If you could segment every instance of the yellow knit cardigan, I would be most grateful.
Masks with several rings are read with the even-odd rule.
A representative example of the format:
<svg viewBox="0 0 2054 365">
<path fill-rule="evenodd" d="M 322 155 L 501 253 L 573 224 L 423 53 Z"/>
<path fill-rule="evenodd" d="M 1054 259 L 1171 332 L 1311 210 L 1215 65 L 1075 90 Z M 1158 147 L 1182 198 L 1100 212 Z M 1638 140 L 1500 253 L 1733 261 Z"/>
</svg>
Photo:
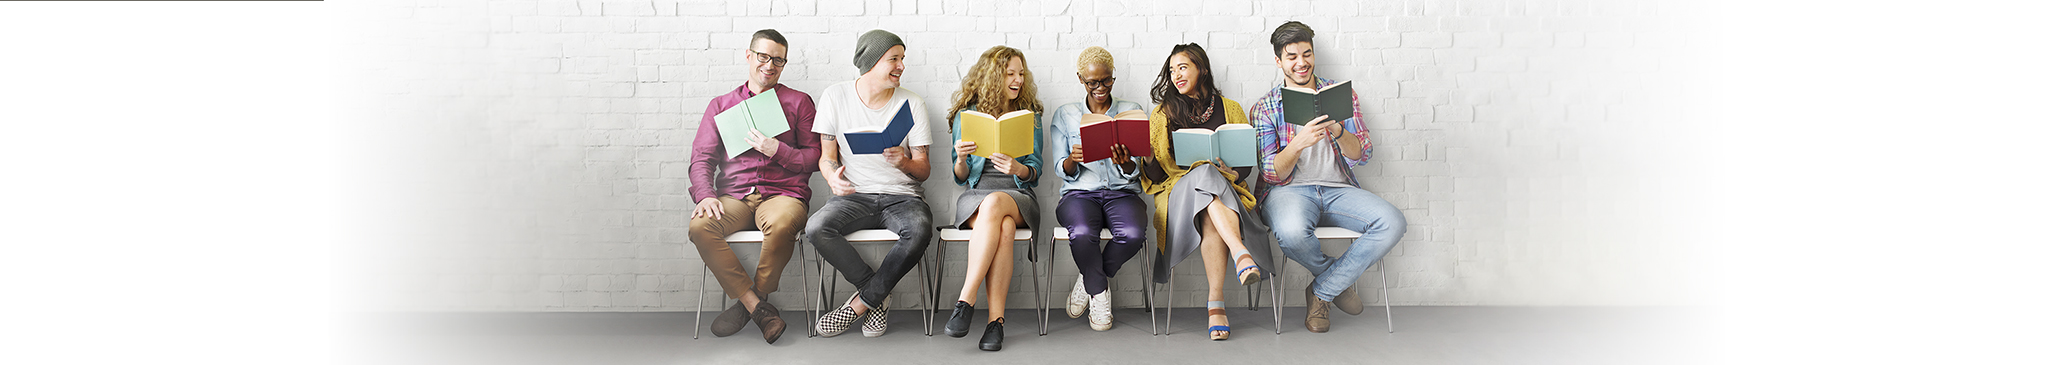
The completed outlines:
<svg viewBox="0 0 2054 365">
<path fill-rule="evenodd" d="M 1176 165 L 1176 158 L 1169 151 L 1171 138 L 1168 119 L 1159 104 L 1150 112 L 1150 140 L 1154 156 L 1166 173 L 1166 181 L 1155 182 L 1145 178 L 1141 179 L 1146 193 L 1152 194 L 1155 202 L 1153 222 L 1156 229 L 1159 252 L 1167 252 L 1168 237 L 1166 228 L 1168 208 L 1168 194 L 1174 185 L 1190 170 Z M 1245 110 L 1235 101 L 1222 97 L 1222 104 L 1216 112 L 1223 112 L 1227 124 L 1249 124 Z M 1256 207 L 1256 199 L 1245 184 L 1232 184 L 1244 208 L 1249 209 Z M 1210 164 L 1210 162 L 1198 162 L 1193 167 Z M 1241 219 L 1252 219 L 1252 217 L 1242 217 Z M 1253 179 L 1260 177 L 1247 177 Z"/>
</svg>

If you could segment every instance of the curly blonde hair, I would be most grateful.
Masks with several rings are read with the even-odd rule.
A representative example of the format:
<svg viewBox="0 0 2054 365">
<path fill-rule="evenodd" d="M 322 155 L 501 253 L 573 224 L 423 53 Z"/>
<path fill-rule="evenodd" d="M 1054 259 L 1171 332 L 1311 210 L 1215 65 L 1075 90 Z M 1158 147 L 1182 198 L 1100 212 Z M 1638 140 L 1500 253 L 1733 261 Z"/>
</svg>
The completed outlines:
<svg viewBox="0 0 2054 365">
<path fill-rule="evenodd" d="M 1043 107 L 1036 96 L 1036 89 L 1032 73 L 1023 69 L 1024 81 L 1018 97 L 1005 102 L 1005 68 L 1010 61 L 1016 58 L 1025 63 L 1024 55 L 1019 50 L 1001 45 L 993 47 L 984 52 L 963 79 L 961 87 L 953 96 L 948 120 L 954 120 L 959 112 L 981 101 L 993 101 L 982 106 L 981 110 L 994 115 L 1024 109 L 1039 113 L 1043 112 Z M 953 121 L 948 127 L 953 130 Z"/>
</svg>

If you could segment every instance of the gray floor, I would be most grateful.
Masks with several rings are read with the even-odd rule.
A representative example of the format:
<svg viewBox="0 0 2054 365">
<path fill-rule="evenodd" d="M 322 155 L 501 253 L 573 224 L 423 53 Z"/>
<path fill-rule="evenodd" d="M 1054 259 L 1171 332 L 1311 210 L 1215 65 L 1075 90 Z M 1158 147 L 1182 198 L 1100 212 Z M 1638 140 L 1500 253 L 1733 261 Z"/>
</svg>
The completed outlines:
<svg viewBox="0 0 2054 365">
<path fill-rule="evenodd" d="M 1233 339 L 1210 342 L 1204 337 L 1202 308 L 1175 309 L 1175 333 L 1151 337 L 1148 314 L 1141 309 L 1117 310 L 1114 330 L 1093 332 L 1082 318 L 1072 320 L 1056 309 L 1048 336 L 1037 336 L 1031 310 L 1009 311 L 1005 351 L 987 354 L 974 348 L 983 324 L 975 324 L 966 338 L 923 335 L 917 310 L 896 310 L 886 336 L 865 339 L 856 330 L 834 338 L 806 338 L 804 313 L 786 311 L 793 328 L 775 345 L 765 344 L 753 324 L 732 337 L 692 336 L 692 313 L 619 313 L 347 314 L 338 353 L 349 354 L 343 363 L 384 364 L 677 364 L 700 363 L 1136 363 L 1245 363 L 1554 364 L 1664 364 L 1713 362 L 1706 311 L 1674 308 L 1394 307 L 1397 332 L 1387 333 L 1382 307 L 1373 307 L 1356 317 L 1335 311 L 1331 333 L 1307 333 L 1302 323 L 1305 308 L 1285 308 L 1284 332 L 1279 336 L 1267 309 L 1232 308 Z"/>
</svg>

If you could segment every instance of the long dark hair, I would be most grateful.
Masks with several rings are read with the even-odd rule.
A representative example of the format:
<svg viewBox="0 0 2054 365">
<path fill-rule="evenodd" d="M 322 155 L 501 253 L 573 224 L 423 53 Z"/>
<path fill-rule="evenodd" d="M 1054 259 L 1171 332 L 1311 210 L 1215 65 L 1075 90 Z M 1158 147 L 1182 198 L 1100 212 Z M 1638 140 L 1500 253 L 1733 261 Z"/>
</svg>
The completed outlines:
<svg viewBox="0 0 2054 365">
<path fill-rule="evenodd" d="M 1204 123 L 1204 121 L 1192 120 L 1194 116 L 1201 114 L 1211 101 L 1219 92 L 1214 82 L 1209 60 L 1203 48 L 1194 42 L 1175 46 L 1170 55 L 1166 58 L 1152 89 L 1152 101 L 1162 108 L 1169 120 L 1171 126 L 1183 126 Z M 1179 93 L 1171 80 L 1171 60 L 1179 53 L 1185 54 L 1199 71 L 1199 76 L 1193 82 L 1199 97 L 1193 98 Z"/>
</svg>

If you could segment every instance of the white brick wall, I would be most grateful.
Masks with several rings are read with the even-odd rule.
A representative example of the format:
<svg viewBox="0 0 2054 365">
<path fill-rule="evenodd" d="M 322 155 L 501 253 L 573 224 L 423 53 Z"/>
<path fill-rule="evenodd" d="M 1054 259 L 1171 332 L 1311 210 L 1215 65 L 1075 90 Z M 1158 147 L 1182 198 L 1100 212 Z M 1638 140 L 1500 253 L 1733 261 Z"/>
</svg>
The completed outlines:
<svg viewBox="0 0 2054 365">
<path fill-rule="evenodd" d="M 1672 152 L 1688 130 L 1675 70 L 1693 63 L 1674 51 L 1689 41 L 1665 26 L 1674 4 L 1621 1 L 1045 1 L 999 2 L 953 0 L 789 1 L 373 1 L 342 4 L 341 71 L 349 138 L 370 149 L 350 165 L 363 177 L 361 209 L 390 213 L 343 253 L 362 280 L 350 296 L 356 308 L 414 310 L 690 311 L 703 271 L 683 228 L 690 207 L 685 156 L 706 102 L 743 82 L 738 51 L 757 28 L 777 28 L 793 43 L 784 83 L 809 93 L 856 75 L 850 61 L 855 35 L 872 28 L 892 30 L 910 45 L 905 85 L 937 106 L 927 112 L 938 120 L 962 73 L 986 47 L 1002 44 L 1022 49 L 1050 107 L 1082 97 L 1071 71 L 1079 49 L 1104 45 L 1118 58 L 1117 96 L 1141 102 L 1170 46 L 1195 41 L 1207 48 L 1224 93 L 1246 104 L 1279 80 L 1266 39 L 1270 29 L 1289 19 L 1315 27 L 1320 76 L 1356 80 L 1376 148 L 1373 164 L 1356 170 L 1369 189 L 1404 209 L 1411 231 L 1387 259 L 1392 301 L 1399 305 L 1679 304 L 1691 296 L 1674 285 L 1689 262 L 1658 216 L 1675 210 L 1658 199 L 1693 185 L 1655 172 L 1687 170 L 1694 162 Z M 1203 271 L 1188 263 L 1177 269 L 1180 304 L 1198 305 Z M 945 218 L 958 188 L 939 175 L 926 184 L 936 215 Z M 1119 278 L 1119 306 L 1139 306 L 1139 260 Z M 798 309 L 802 284 L 795 263 L 773 301 Z M 1026 266 L 1020 266 L 1011 298 L 1015 309 L 1032 305 Z M 1075 269 L 1065 248 L 1058 250 L 1056 295 L 1067 289 Z M 1306 271 L 1289 262 L 1286 304 L 1297 304 Z M 963 264 L 958 243 L 942 293 L 953 297 Z M 918 298 L 916 276 L 901 283 L 898 299 Z M 1048 177 L 1042 195 L 1053 198 L 1060 179 Z M 1373 292 L 1376 275 L 1366 273 L 1362 285 Z M 1240 288 L 1230 288 L 1230 302 L 1243 303 Z"/>
</svg>

